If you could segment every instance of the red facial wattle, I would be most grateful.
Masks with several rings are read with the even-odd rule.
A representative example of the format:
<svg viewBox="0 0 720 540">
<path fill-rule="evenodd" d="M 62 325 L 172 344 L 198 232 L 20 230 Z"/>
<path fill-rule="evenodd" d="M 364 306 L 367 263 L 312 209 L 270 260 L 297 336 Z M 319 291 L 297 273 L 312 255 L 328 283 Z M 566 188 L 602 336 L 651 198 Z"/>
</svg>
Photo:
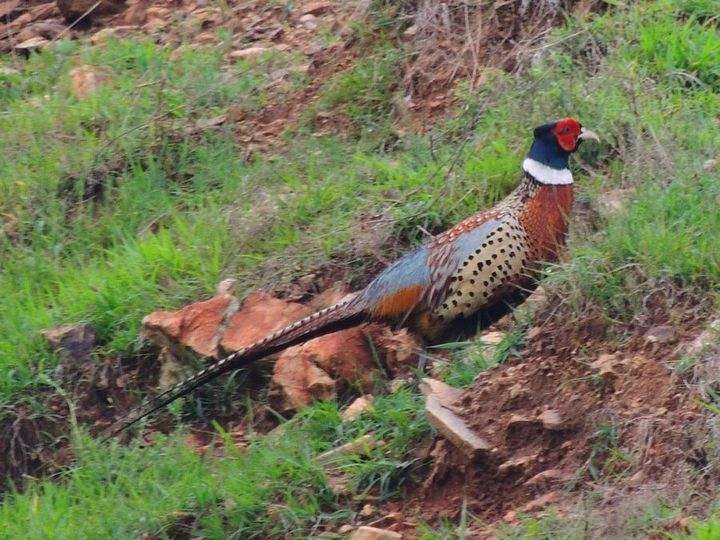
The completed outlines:
<svg viewBox="0 0 720 540">
<path fill-rule="evenodd" d="M 577 146 L 578 139 L 581 133 L 582 127 L 578 121 L 572 118 L 565 118 L 558 121 L 552 131 L 560 147 L 567 152 L 571 152 L 575 150 Z"/>
</svg>

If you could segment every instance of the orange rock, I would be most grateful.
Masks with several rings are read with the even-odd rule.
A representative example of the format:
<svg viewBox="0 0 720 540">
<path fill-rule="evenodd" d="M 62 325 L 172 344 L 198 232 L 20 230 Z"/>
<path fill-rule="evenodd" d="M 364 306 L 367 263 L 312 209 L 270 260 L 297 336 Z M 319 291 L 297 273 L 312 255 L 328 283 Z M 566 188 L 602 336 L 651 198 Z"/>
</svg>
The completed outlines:
<svg viewBox="0 0 720 540">
<path fill-rule="evenodd" d="M 249 296 L 242 305 L 241 309 L 230 318 L 220 344 L 223 351 L 237 351 L 263 338 L 269 334 L 312 313 L 312 309 L 301 304 L 283 301 L 263 292 L 256 292 Z"/>
<path fill-rule="evenodd" d="M 331 378 L 308 357 L 300 355 L 287 361 L 282 360 L 288 356 L 282 355 L 276 364 L 273 375 L 271 391 L 269 396 L 274 408 L 282 413 L 293 411 L 309 404 L 315 399 L 326 400 L 336 398 L 335 381 Z"/>
<path fill-rule="evenodd" d="M 218 339 L 218 330 L 228 311 L 232 311 L 236 301 L 233 296 L 226 294 L 220 294 L 208 300 L 191 304 L 177 311 L 157 311 L 146 316 L 142 322 L 142 334 L 152 342 L 162 347 L 167 347 L 174 351 L 181 346 L 192 350 L 201 356 L 208 357 L 218 357 L 217 343 Z"/>
<path fill-rule="evenodd" d="M 560 492 L 556 491 L 551 491 L 529 502 L 521 508 L 521 513 L 527 513 L 534 512 L 542 509 L 549 505 L 559 501 L 561 497 Z"/>
<path fill-rule="evenodd" d="M 74 95 L 79 99 L 84 99 L 94 94 L 102 83 L 108 80 L 108 76 L 102 73 L 92 66 L 88 65 L 84 65 L 72 69 L 69 74 L 71 83 L 71 88 Z"/>
<path fill-rule="evenodd" d="M 376 366 L 366 333 L 377 325 L 371 325 L 352 328 L 317 338 L 306 343 L 283 351 L 275 364 L 271 388 L 271 396 L 274 407 L 284 412 L 292 411 L 309 404 L 315 399 L 327 399 L 335 396 L 335 380 L 340 384 L 344 381 L 352 381 L 360 386 L 366 393 L 371 390 L 377 374 Z M 333 393 L 327 387 L 327 379 L 333 382 Z"/>
</svg>

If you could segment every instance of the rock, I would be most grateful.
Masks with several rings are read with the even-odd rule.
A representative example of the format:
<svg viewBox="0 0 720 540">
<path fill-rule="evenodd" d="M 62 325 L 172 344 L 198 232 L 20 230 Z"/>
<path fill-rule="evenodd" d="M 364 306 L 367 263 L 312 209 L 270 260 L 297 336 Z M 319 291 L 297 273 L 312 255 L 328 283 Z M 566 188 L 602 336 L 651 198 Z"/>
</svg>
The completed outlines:
<svg viewBox="0 0 720 540">
<path fill-rule="evenodd" d="M 463 390 L 452 387 L 439 380 L 431 378 L 423 378 L 420 385 L 420 390 L 423 395 L 427 397 L 432 395 L 445 407 L 452 407 L 454 403 L 461 399 L 464 393 Z"/>
<path fill-rule="evenodd" d="M 40 36 L 36 36 L 28 39 L 14 46 L 15 50 L 22 53 L 28 54 L 33 51 L 36 51 L 40 49 L 44 46 L 50 43 L 48 40 Z"/>
<path fill-rule="evenodd" d="M 605 217 L 610 217 L 620 213 L 625 207 L 630 196 L 634 190 L 630 189 L 613 189 L 599 195 L 597 202 L 600 214 Z"/>
<path fill-rule="evenodd" d="M 202 131 L 207 130 L 221 125 L 226 122 L 227 116 L 223 114 L 208 118 L 202 118 L 198 119 L 195 123 L 195 129 L 190 131 Z"/>
<path fill-rule="evenodd" d="M 230 295 L 234 294 L 237 283 L 237 279 L 231 278 L 220 281 L 216 287 L 216 294 L 220 295 L 221 294 L 226 294 Z"/>
<path fill-rule="evenodd" d="M 336 381 L 332 378 L 322 369 L 315 364 L 310 358 L 302 356 L 296 357 L 281 356 L 275 364 L 269 397 L 271 403 L 274 409 L 284 414 L 295 411 L 310 404 L 315 400 L 331 400 L 336 398 Z"/>
<path fill-rule="evenodd" d="M 527 513 L 534 512 L 542 509 L 549 505 L 554 503 L 560 500 L 560 493 L 557 491 L 551 491 L 529 502 L 521 508 L 521 513 Z"/>
<path fill-rule="evenodd" d="M 423 350 L 423 346 L 419 338 L 411 333 L 406 329 L 401 329 L 398 331 L 393 331 L 390 327 L 383 326 L 380 332 L 373 332 L 373 340 L 377 350 L 382 351 L 384 356 L 384 364 L 390 372 L 391 377 L 397 377 L 400 375 L 410 375 L 413 369 L 417 366 L 419 359 L 419 353 Z"/>
<path fill-rule="evenodd" d="M 147 11 L 148 7 L 144 1 L 140 0 L 130 5 L 125 12 L 123 18 L 123 24 L 139 26 L 144 24 L 147 19 Z"/>
<path fill-rule="evenodd" d="M 371 517 L 377 510 L 377 508 L 370 504 L 365 504 L 359 513 L 360 516 L 365 517 Z"/>
<path fill-rule="evenodd" d="M 269 50 L 264 47 L 257 46 L 248 48 L 232 51 L 228 54 L 229 58 L 235 60 L 246 60 L 255 59 L 267 51 Z"/>
<path fill-rule="evenodd" d="M 491 445 L 472 431 L 461 417 L 442 405 L 441 401 L 433 394 L 426 397 L 425 409 L 430 424 L 437 429 L 439 433 L 449 440 L 454 446 L 470 459 L 474 459 L 483 453 L 491 451 Z"/>
<path fill-rule="evenodd" d="M 606 353 L 599 356 L 597 360 L 592 363 L 591 366 L 598 374 L 602 378 L 605 383 L 612 384 L 619 376 L 619 369 L 622 364 L 617 359 L 616 355 Z"/>
<path fill-rule="evenodd" d="M 314 14 L 307 13 L 299 18 L 299 22 L 306 28 L 310 30 L 313 30 L 317 28 L 317 18 Z"/>
<path fill-rule="evenodd" d="M 339 447 L 327 451 L 317 456 L 316 461 L 321 464 L 328 464 L 335 460 L 342 455 L 351 454 L 368 454 L 372 449 L 385 445 L 384 441 L 378 441 L 375 437 L 373 433 L 369 433 L 357 439 Z"/>
<path fill-rule="evenodd" d="M 490 332 L 486 332 L 482 334 L 479 339 L 484 344 L 494 346 L 500 343 L 506 336 L 506 332 L 492 331 Z"/>
<path fill-rule="evenodd" d="M 695 356 L 705 351 L 709 347 L 718 343 L 718 338 L 720 335 L 720 319 L 716 319 L 710 323 L 706 329 L 702 332 L 693 340 L 689 343 L 681 346 L 677 354 L 683 354 L 689 356 Z"/>
<path fill-rule="evenodd" d="M 85 99 L 96 93 L 100 85 L 108 79 L 107 75 L 100 73 L 95 67 L 88 65 L 84 65 L 72 69 L 69 74 L 71 83 L 71 89 L 76 98 L 81 99 Z"/>
<path fill-rule="evenodd" d="M 506 427 L 510 429 L 518 428 L 536 424 L 539 422 L 538 418 L 534 417 L 517 414 L 513 413 L 510 417 L 507 422 Z"/>
<path fill-rule="evenodd" d="M 706 171 L 711 171 L 718 167 L 719 162 L 720 164 L 720 159 L 708 159 L 710 160 L 706 160 L 703 164 L 703 169 Z"/>
<path fill-rule="evenodd" d="M 530 467 L 534 463 L 537 458 L 537 455 L 532 455 L 528 456 L 523 456 L 515 458 L 510 459 L 502 463 L 498 468 L 498 473 L 505 474 L 511 471 L 517 471 L 515 470 L 523 471 Z"/>
<path fill-rule="evenodd" d="M 402 534 L 386 529 L 382 529 L 369 526 L 361 526 L 355 531 L 350 540 L 398 540 L 402 539 Z"/>
<path fill-rule="evenodd" d="M 20 0 L 7 0 L 4 2 L 0 3 L 0 19 L 6 17 L 11 14 L 15 11 L 20 11 L 19 7 L 20 5 Z"/>
<path fill-rule="evenodd" d="M 649 344 L 666 344 L 675 341 L 676 337 L 675 329 L 671 326 L 667 325 L 660 325 L 650 328 L 645 335 L 645 341 Z"/>
<path fill-rule="evenodd" d="M 88 359 L 90 355 L 97 345 L 97 336 L 94 330 L 88 324 L 73 324 L 71 325 L 62 325 L 42 332 L 41 334 L 51 347 L 57 350 L 63 358 L 72 362 L 82 362 Z"/>
<path fill-rule="evenodd" d="M 57 6 L 66 21 L 71 23 L 87 13 L 86 17 L 91 17 L 95 15 L 117 13 L 121 11 L 125 8 L 125 0 L 103 0 L 96 6 L 97 0 L 57 0 Z"/>
<path fill-rule="evenodd" d="M 346 525 L 342 525 L 338 530 L 338 533 L 344 535 L 348 534 L 354 530 L 356 528 L 353 526 L 348 524 L 344 524 Z"/>
<path fill-rule="evenodd" d="M 119 26 L 115 27 L 104 28 L 93 34 L 90 38 L 90 42 L 94 45 L 98 45 L 103 43 L 112 38 L 120 38 L 128 36 L 133 31 L 139 30 L 137 26 Z"/>
<path fill-rule="evenodd" d="M 344 421 L 351 421 L 360 416 L 363 411 L 371 409 L 374 398 L 372 394 L 367 394 L 356 399 L 342 412 L 341 416 Z"/>
<path fill-rule="evenodd" d="M 534 486 L 539 486 L 552 483 L 560 483 L 569 481 L 573 476 L 567 474 L 560 470 L 556 469 L 549 469 L 536 474 L 524 483 L 525 486 L 533 487 Z"/>
<path fill-rule="evenodd" d="M 563 419 L 559 411 L 553 409 L 549 409 L 542 412 L 538 417 L 538 419 L 542 424 L 545 429 L 552 431 L 560 431 L 568 429 L 572 426 L 569 421 Z"/>
<path fill-rule="evenodd" d="M 418 32 L 418 26 L 414 24 L 409 27 L 403 32 L 403 36 L 408 37 L 414 37 Z"/>
<path fill-rule="evenodd" d="M 282 412 L 288 412 L 309 404 L 315 399 L 328 399 L 329 393 L 323 384 L 316 386 L 310 385 L 314 379 L 304 376 L 304 370 L 310 370 L 317 375 L 321 372 L 331 380 L 337 380 L 339 386 L 344 381 L 351 381 L 368 393 L 372 390 L 377 374 L 376 365 L 366 332 L 371 333 L 379 331 L 377 324 L 364 327 L 356 327 L 319 337 L 301 345 L 283 351 L 275 364 L 271 386 L 270 397 L 274 407 Z M 319 379 L 325 384 L 326 379 Z"/>
<path fill-rule="evenodd" d="M 334 2 L 326 1 L 315 1 L 311 2 L 302 8 L 302 14 L 305 15 L 310 14 L 316 16 L 321 15 L 329 11 L 333 10 L 334 6 Z"/>
<path fill-rule="evenodd" d="M 175 385 L 191 374 L 188 366 L 178 361 L 178 359 L 169 348 L 163 347 L 158 357 L 158 361 L 160 364 L 160 373 L 158 381 L 158 388 L 162 391 L 168 390 Z"/>
<path fill-rule="evenodd" d="M 237 301 L 232 295 L 222 294 L 207 300 L 188 305 L 177 311 L 157 311 L 146 316 L 142 321 L 141 332 L 144 337 L 159 346 L 179 354 L 183 348 L 187 348 L 204 357 L 216 358 L 220 356 L 218 348 L 218 342 L 220 338 L 219 328 L 230 313 L 234 313 L 237 309 Z"/>
<path fill-rule="evenodd" d="M 388 389 L 389 393 L 394 393 L 401 389 L 401 388 L 411 383 L 410 379 L 404 378 L 395 378 L 388 382 Z"/>
<path fill-rule="evenodd" d="M 238 311 L 230 317 L 225 331 L 220 342 L 220 346 L 224 352 L 237 351 L 265 337 L 269 334 L 291 323 L 301 319 L 310 314 L 313 310 L 301 304 L 283 301 L 263 292 L 256 292 L 247 297 Z"/>
</svg>

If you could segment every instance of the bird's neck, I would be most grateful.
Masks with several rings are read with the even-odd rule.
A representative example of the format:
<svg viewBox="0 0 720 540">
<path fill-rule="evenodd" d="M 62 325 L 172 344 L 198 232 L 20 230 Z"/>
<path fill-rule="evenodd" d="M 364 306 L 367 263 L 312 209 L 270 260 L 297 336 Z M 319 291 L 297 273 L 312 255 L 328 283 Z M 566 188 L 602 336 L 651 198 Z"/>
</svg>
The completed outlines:
<svg viewBox="0 0 720 540">
<path fill-rule="evenodd" d="M 572 209 L 574 197 L 574 187 L 569 169 L 560 170 L 552 169 L 549 172 L 529 157 L 523 162 L 524 179 L 510 198 L 518 206 L 519 216 L 524 228 L 529 234 L 536 256 L 541 259 L 548 261 L 557 259 L 557 253 L 564 244 L 568 229 L 568 222 Z"/>
</svg>

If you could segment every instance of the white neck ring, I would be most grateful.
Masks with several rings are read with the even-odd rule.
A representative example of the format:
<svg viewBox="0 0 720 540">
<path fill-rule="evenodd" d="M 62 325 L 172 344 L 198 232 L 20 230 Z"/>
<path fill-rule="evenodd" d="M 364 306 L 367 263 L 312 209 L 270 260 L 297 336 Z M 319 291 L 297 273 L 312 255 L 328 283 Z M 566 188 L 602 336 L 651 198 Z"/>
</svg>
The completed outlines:
<svg viewBox="0 0 720 540">
<path fill-rule="evenodd" d="M 571 172 L 568 168 L 560 169 L 555 169 L 530 158 L 526 158 L 522 165 L 523 170 L 527 173 L 531 175 L 534 179 L 543 184 L 554 185 L 568 185 L 573 184 L 573 177 Z"/>
</svg>

